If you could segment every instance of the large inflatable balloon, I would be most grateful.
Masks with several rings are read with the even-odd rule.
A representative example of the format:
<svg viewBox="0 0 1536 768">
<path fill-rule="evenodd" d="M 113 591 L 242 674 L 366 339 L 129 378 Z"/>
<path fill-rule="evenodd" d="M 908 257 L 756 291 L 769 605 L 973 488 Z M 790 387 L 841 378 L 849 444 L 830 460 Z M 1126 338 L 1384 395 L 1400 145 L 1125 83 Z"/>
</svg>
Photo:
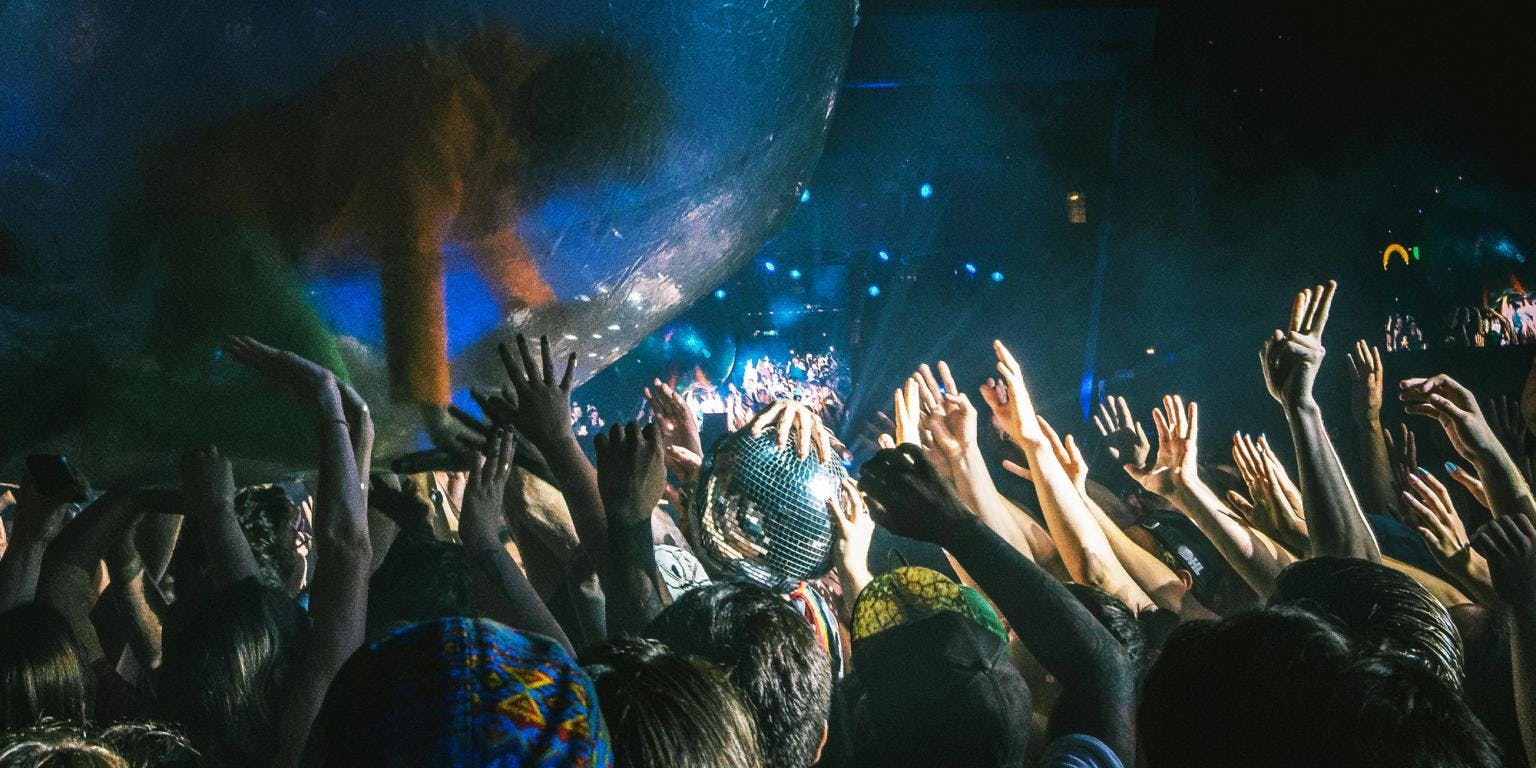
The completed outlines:
<svg viewBox="0 0 1536 768">
<path fill-rule="evenodd" d="M 0 477 L 14 477 L 26 452 L 64 451 L 98 480 L 166 477 L 180 448 L 215 442 L 241 459 L 247 476 L 285 473 L 313 462 L 313 420 L 288 394 L 266 388 L 220 353 L 221 339 L 239 333 L 307 355 L 354 383 L 374 405 L 382 459 L 450 434 L 445 407 L 470 385 L 501 377 L 495 346 L 519 332 L 548 335 L 559 353 L 575 352 L 583 378 L 607 365 L 742 264 L 786 216 L 818 155 L 853 31 L 854 0 L 740 3 L 711 0 L 326 0 L 275 4 L 256 0 L 168 0 L 151 7 L 101 0 L 0 5 L 0 451 Z"/>
</svg>

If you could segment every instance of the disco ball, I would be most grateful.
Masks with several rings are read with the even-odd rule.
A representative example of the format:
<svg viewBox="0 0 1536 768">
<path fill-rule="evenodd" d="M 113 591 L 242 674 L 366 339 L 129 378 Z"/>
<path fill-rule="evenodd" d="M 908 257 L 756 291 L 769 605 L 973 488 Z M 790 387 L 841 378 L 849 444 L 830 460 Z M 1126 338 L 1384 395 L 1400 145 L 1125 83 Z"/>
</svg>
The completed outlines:
<svg viewBox="0 0 1536 768">
<path fill-rule="evenodd" d="M 712 461 L 701 480 L 700 551 L 706 561 L 718 571 L 733 574 L 772 590 L 790 590 L 800 581 L 824 575 L 829 569 L 833 543 L 832 523 L 826 503 L 841 490 L 841 482 L 848 475 L 837 459 L 798 458 L 794 444 L 779 449 L 771 432 L 753 437 L 745 428 L 722 438 L 713 451 Z"/>
</svg>

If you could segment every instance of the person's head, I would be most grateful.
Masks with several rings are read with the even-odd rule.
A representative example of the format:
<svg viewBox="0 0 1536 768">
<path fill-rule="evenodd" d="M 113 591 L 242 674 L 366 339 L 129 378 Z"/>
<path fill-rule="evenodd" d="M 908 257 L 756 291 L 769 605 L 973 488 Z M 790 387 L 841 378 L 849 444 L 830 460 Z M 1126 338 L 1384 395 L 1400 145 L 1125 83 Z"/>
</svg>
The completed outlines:
<svg viewBox="0 0 1536 768">
<path fill-rule="evenodd" d="M 250 547 L 257 565 L 258 577 L 265 585 L 285 589 L 294 594 L 298 594 L 304 583 L 304 563 L 299 553 L 300 521 L 302 516 L 298 506 L 293 503 L 283 488 L 276 485 L 242 490 L 235 498 L 235 511 L 243 534 Z"/>
<path fill-rule="evenodd" d="M 1091 586 L 1069 582 L 1066 587 L 1087 611 L 1120 642 L 1133 668 L 1141 672 L 1171 631 L 1180 622 L 1174 612 L 1151 608 L 1137 614 L 1113 595 Z"/>
<path fill-rule="evenodd" d="M 751 712 L 738 690 L 718 668 L 699 659 L 681 656 L 656 641 L 637 638 L 622 638 L 582 654 L 583 667 L 592 678 L 615 751 L 629 768 L 764 768 Z"/>
<path fill-rule="evenodd" d="M 29 766 L 35 768 L 149 768 L 154 766 L 195 764 L 195 754 L 186 740 L 176 733 L 151 723 L 121 723 L 108 726 L 90 726 L 54 720 L 48 720 L 33 727 L 0 732 L 0 766 Z"/>
<path fill-rule="evenodd" d="M 1296 758 L 1317 750 L 1315 713 L 1319 702 L 1328 699 L 1331 682 L 1348 662 L 1351 651 L 1348 638 L 1330 624 L 1304 611 L 1283 608 L 1246 613 L 1221 621 L 1188 621 L 1172 632 L 1144 678 L 1138 712 L 1138 739 L 1148 767 L 1284 766 L 1313 764 Z"/>
<path fill-rule="evenodd" d="M 1155 510 L 1141 516 L 1137 523 L 1125 529 L 1127 536 L 1158 558 L 1174 572 L 1189 591 L 1200 603 L 1219 615 L 1226 615 L 1261 606 L 1258 596 L 1225 560 L 1206 536 L 1183 514 L 1175 511 Z"/>
<path fill-rule="evenodd" d="M 1391 651 L 1369 654 L 1351 662 L 1333 682 L 1330 699 L 1321 703 L 1316 719 L 1323 728 L 1319 741 L 1328 745 L 1332 765 L 1371 768 L 1495 768 L 1502 765 L 1499 744 L 1466 704 L 1459 692 L 1419 660 Z"/>
<path fill-rule="evenodd" d="M 35 604 L 28 604 L 0 613 L 0 731 L 34 726 L 45 717 L 83 723 L 88 715 L 85 670 L 67 623 L 51 609 Z"/>
<path fill-rule="evenodd" d="M 356 651 L 335 675 L 314 726 L 319 765 L 517 765 L 532 768 L 571 766 L 606 768 L 614 763 L 608 732 L 593 683 L 562 646 L 549 638 L 515 630 L 490 620 L 450 616 L 398 629 Z"/>
<path fill-rule="evenodd" d="M 373 639 L 397 628 L 441 617 L 464 615 L 469 609 L 471 588 L 465 552 L 461 545 L 413 535 L 401 535 L 396 538 L 384 560 L 369 582 L 366 637 Z"/>
<path fill-rule="evenodd" d="M 1303 608 L 1336 623 L 1360 648 L 1393 650 L 1416 658 L 1453 686 L 1460 687 L 1463 674 L 1463 652 L 1459 633 L 1447 610 L 1435 598 L 1409 576 L 1381 564 L 1355 558 L 1317 557 L 1295 562 L 1280 573 L 1269 605 L 1286 605 Z"/>
<path fill-rule="evenodd" d="M 732 583 L 714 583 L 691 591 L 663 610 L 652 622 L 645 633 L 680 653 L 695 656 L 718 665 L 742 692 L 754 716 L 766 764 L 794 768 L 814 763 L 824 738 L 833 684 L 829 658 L 810 627 L 782 597 L 758 587 Z"/>
<path fill-rule="evenodd" d="M 195 744 L 209 765 L 250 763 L 265 747 L 274 727 L 280 687 L 302 638 L 303 613 L 284 590 L 263 585 L 252 577 L 215 592 L 205 592 L 173 604 L 163 631 L 163 659 L 157 689 L 158 717 L 178 726 Z"/>
<path fill-rule="evenodd" d="M 904 566 L 876 577 L 860 594 L 854 606 L 853 653 L 857 693 L 852 705 L 856 764 L 885 768 L 1017 766 L 1024 760 L 1030 726 L 1031 692 L 1012 662 L 1002 623 L 985 599 L 930 569 Z"/>
<path fill-rule="evenodd" d="M 1187 622 L 1172 633 L 1146 678 L 1138 713 L 1138 735 L 1148 768 L 1226 766 L 1371 766 L 1478 767 L 1498 765 L 1495 743 L 1450 686 L 1419 661 L 1393 651 L 1365 646 L 1362 654 L 1332 621 L 1292 607 L 1276 607 L 1215 622 Z"/>
</svg>

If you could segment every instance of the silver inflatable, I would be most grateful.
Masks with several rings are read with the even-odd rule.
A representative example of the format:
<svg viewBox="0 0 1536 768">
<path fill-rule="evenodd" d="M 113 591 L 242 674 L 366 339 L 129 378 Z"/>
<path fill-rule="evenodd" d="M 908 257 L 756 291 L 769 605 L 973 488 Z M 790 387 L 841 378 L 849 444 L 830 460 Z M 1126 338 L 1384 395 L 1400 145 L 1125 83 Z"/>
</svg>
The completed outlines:
<svg viewBox="0 0 1536 768">
<path fill-rule="evenodd" d="M 422 434 L 446 435 L 442 409 L 471 385 L 501 377 L 495 346 L 519 332 L 549 336 L 559 353 L 575 352 L 582 380 L 610 363 L 741 265 L 781 223 L 818 157 L 852 36 L 856 0 L 738 3 L 721 0 L 306 0 L 170 0 L 155 4 L 59 0 L 0 4 L 0 446 L 0 479 L 13 479 L 26 452 L 64 452 L 98 480 L 168 477 L 179 447 L 214 442 L 241 458 L 246 478 L 284 474 L 312 463 L 312 427 L 299 404 L 263 387 L 219 353 L 219 339 L 236 332 L 301 351 L 338 371 L 375 404 L 380 459 L 422 446 Z"/>
</svg>

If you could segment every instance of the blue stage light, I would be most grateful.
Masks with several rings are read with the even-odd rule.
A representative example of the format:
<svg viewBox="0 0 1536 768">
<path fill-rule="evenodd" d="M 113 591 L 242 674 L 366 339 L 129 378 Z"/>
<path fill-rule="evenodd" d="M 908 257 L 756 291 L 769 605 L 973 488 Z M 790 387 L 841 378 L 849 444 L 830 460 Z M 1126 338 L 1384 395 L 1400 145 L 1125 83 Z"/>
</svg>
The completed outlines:
<svg viewBox="0 0 1536 768">
<path fill-rule="evenodd" d="M 964 268 L 967 273 L 972 275 L 976 274 L 977 270 L 977 266 L 973 263 L 969 263 L 964 264 Z"/>
<path fill-rule="evenodd" d="M 878 259 L 883 262 L 888 262 L 890 259 L 890 254 L 885 250 L 880 250 L 877 254 Z"/>
<path fill-rule="evenodd" d="M 799 280 L 802 276 L 801 270 L 795 269 L 791 269 L 788 274 L 791 279 L 795 280 Z"/>
<path fill-rule="evenodd" d="M 881 291 L 878 285 L 870 284 L 867 289 L 868 295 L 872 297 L 878 297 Z"/>
<path fill-rule="evenodd" d="M 1004 279 L 1004 274 L 999 271 L 992 272 L 990 277 L 993 282 L 1002 282 Z"/>
<path fill-rule="evenodd" d="M 776 272 L 776 266 L 774 262 L 770 261 L 765 261 L 764 266 L 765 270 L 769 272 Z"/>
<path fill-rule="evenodd" d="M 727 297 L 727 292 L 723 289 L 716 289 L 713 294 L 717 300 L 723 300 Z"/>
<path fill-rule="evenodd" d="M 811 191 L 807 188 L 801 191 L 799 199 L 801 203 L 805 203 L 809 202 L 811 198 Z"/>
<path fill-rule="evenodd" d="M 922 199 L 930 199 L 933 194 L 933 188 L 931 184 L 924 182 L 919 188 L 919 194 Z"/>
</svg>

